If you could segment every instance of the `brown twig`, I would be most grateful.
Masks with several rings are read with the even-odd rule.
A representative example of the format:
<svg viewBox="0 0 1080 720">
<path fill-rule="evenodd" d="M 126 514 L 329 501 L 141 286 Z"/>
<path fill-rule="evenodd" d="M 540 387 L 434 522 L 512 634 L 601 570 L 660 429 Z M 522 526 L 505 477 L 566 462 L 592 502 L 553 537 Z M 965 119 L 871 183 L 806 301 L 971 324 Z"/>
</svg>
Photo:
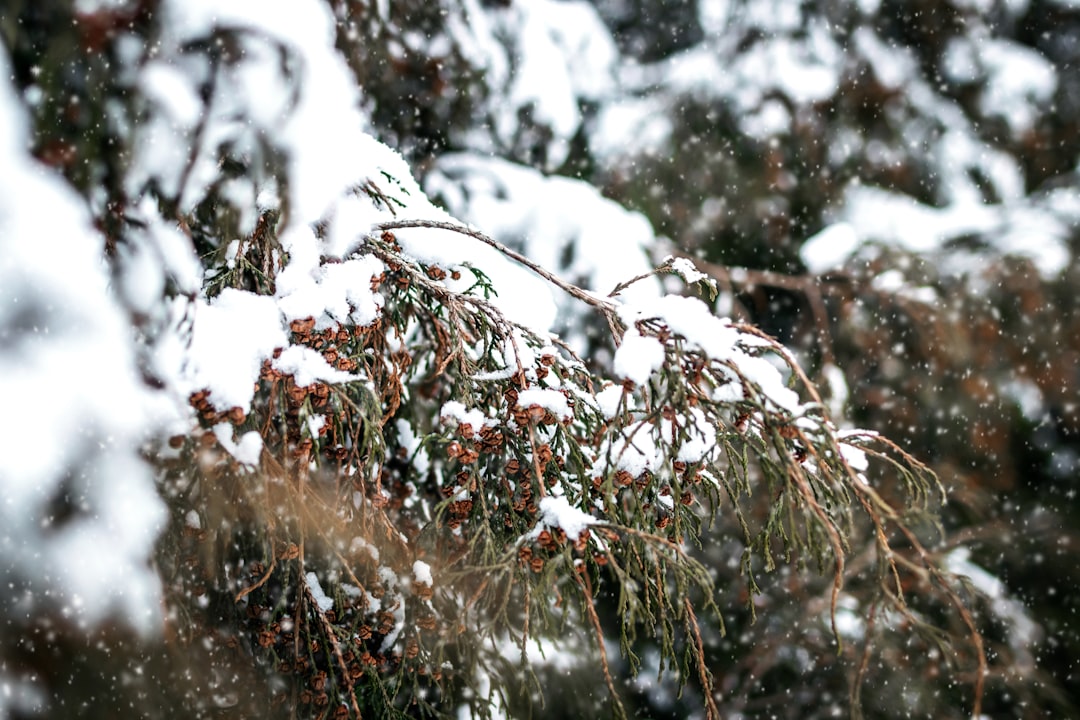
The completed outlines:
<svg viewBox="0 0 1080 720">
<path fill-rule="evenodd" d="M 684 608 L 686 615 L 686 624 L 694 639 L 696 650 L 697 667 L 706 704 L 706 712 L 708 720 L 720 720 L 721 716 L 713 698 L 711 676 L 705 664 L 704 648 L 697 619 L 690 598 L 684 598 Z"/>
<path fill-rule="evenodd" d="M 849 696 L 850 709 L 855 720 L 861 720 L 862 716 L 861 707 L 861 686 L 869 667 L 873 645 L 873 633 L 878 611 L 878 603 L 875 599 L 870 608 L 865 629 L 865 642 L 859 665 L 853 678 Z"/>
<path fill-rule="evenodd" d="M 346 663 L 332 624 L 316 600 L 313 592 L 305 577 L 302 583 L 309 604 L 320 621 L 327 639 L 333 650 L 336 661 L 342 674 L 342 678 L 347 689 L 354 716 L 357 720 L 361 720 L 361 713 L 353 689 L 354 684 Z"/>
<path fill-rule="evenodd" d="M 379 230 L 418 228 L 441 229 L 459 233 L 476 239 L 490 246 L 509 258 L 526 267 L 539 276 L 581 301 L 600 310 L 606 314 L 616 312 L 614 303 L 591 294 L 572 284 L 565 281 L 528 258 L 481 232 L 466 226 L 450 222 L 417 219 L 413 220 L 399 220 L 380 223 L 373 227 Z"/>
<path fill-rule="evenodd" d="M 969 636 L 976 652 L 977 664 L 972 713 L 973 720 L 980 717 L 986 677 L 988 673 L 988 665 L 982 636 L 976 627 L 972 615 L 944 575 L 934 564 L 927 551 L 911 530 L 901 523 L 897 526 L 919 556 L 927 572 L 939 583 L 950 602 L 960 615 L 969 632 Z"/>
<path fill-rule="evenodd" d="M 835 365 L 835 359 L 833 355 L 828 313 L 824 303 L 821 283 L 822 279 L 815 275 L 789 275 L 771 271 L 725 266 L 705 261 L 677 251 L 677 256 L 692 260 L 697 267 L 730 288 L 737 286 L 748 289 L 758 286 L 778 288 L 802 294 L 809 304 L 818 338 L 818 343 L 823 363 Z M 833 282 L 852 282 L 846 275 L 829 279 Z"/>
<path fill-rule="evenodd" d="M 271 544 L 271 564 L 262 577 L 255 583 L 241 590 L 234 598 L 234 602 L 238 602 L 250 593 L 260 588 L 268 581 L 276 566 L 276 552 L 272 542 Z"/>
<path fill-rule="evenodd" d="M 596 636 L 597 646 L 600 655 L 602 671 L 610 694 L 615 704 L 616 716 L 625 720 L 627 716 L 626 711 L 615 688 L 608 661 L 604 640 L 604 636 L 598 615 L 596 611 L 592 596 L 591 585 L 587 577 L 582 578 L 582 573 L 575 573 L 575 577 L 581 589 L 586 604 L 586 608 Z"/>
</svg>

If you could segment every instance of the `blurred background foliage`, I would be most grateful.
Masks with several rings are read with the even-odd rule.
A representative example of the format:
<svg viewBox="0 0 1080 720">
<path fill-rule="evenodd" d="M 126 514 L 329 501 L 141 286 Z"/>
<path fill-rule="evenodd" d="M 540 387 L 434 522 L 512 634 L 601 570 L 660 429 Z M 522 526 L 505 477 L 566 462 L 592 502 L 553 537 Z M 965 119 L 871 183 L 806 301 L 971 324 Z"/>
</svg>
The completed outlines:
<svg viewBox="0 0 1080 720">
<path fill-rule="evenodd" d="M 418 176 L 439 177 L 451 156 L 499 157 L 548 175 L 580 179 L 647 217 L 658 235 L 645 250 L 657 261 L 672 251 L 696 257 L 722 284 L 718 310 L 745 318 L 786 342 L 858 426 L 880 431 L 932 466 L 949 490 L 942 554 L 961 545 L 997 585 L 998 596 L 975 608 L 993 665 L 984 710 L 990 718 L 1064 716 L 1080 709 L 1079 630 L 1080 448 L 1080 262 L 1080 4 L 1066 0 L 601 0 L 592 3 L 512 0 L 327 0 L 338 20 L 337 43 L 356 75 L 373 133 L 408 158 Z M 114 3 L 8 0 L 0 12 L 0 37 L 11 54 L 15 82 L 34 110 L 34 155 L 62 171 L 90 202 L 108 239 L 120 234 L 109 208 L 126 206 L 122 175 L 130 138 L 109 114 L 137 113 L 117 39 L 134 36 L 152 45 L 158 20 L 154 0 Z M 711 629 L 705 640 L 724 716 L 808 718 L 846 714 L 859 645 L 840 656 L 817 622 L 827 584 L 782 571 L 758 577 L 757 626 L 751 626 L 741 598 L 728 598 L 729 635 Z M 231 675 L 232 659 L 195 663 L 180 682 L 164 651 L 146 650 L 146 672 L 109 668 L 110 652 L 51 650 L 49 627 L 40 627 L 19 660 L 57 678 L 122 678 L 110 686 L 84 686 L 85 704 L 64 715 L 96 717 L 95 693 L 128 693 L 136 715 L 168 714 L 207 687 L 201 672 L 232 688 L 234 717 L 265 711 L 247 678 Z M 963 692 L 928 659 L 928 648 L 901 635 L 883 639 L 862 685 L 866 717 L 959 717 Z M 541 667 L 547 703 L 534 716 L 602 714 L 603 681 L 595 671 Z M 623 688 L 632 711 L 643 717 L 689 717 L 704 707 L 696 692 L 654 683 L 656 653 L 642 645 L 642 676 Z M 721 587 L 739 587 L 739 551 L 720 529 L 716 543 L 700 548 Z M 907 212 L 875 217 L 867 188 L 905 199 Z M 844 251 L 845 234 L 826 247 L 836 258 L 822 266 L 820 232 L 842 222 L 858 240 Z M 451 212 L 483 227 L 487 219 L 475 198 L 445 198 Z M 528 250 L 546 239 L 511 233 L 499 238 Z M 606 604 L 605 625 L 619 625 L 614 600 Z M 849 585 L 859 588 L 857 556 Z"/>
</svg>

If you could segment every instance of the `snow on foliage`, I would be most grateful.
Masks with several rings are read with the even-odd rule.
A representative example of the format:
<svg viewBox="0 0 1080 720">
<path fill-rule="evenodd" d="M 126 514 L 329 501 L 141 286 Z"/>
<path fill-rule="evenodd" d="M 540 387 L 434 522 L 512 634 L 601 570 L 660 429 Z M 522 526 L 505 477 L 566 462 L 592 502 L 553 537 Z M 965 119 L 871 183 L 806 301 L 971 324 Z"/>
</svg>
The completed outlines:
<svg viewBox="0 0 1080 720">
<path fill-rule="evenodd" d="M 652 374 L 662 366 L 664 359 L 664 345 L 656 339 L 651 337 L 645 337 L 635 330 L 631 330 L 624 335 L 622 343 L 614 355 L 614 370 L 616 374 L 633 382 L 638 385 L 645 385 Z"/>
<path fill-rule="evenodd" d="M 209 391 L 210 400 L 217 408 L 226 410 L 236 406 L 248 412 L 263 361 L 272 355 L 273 351 L 287 343 L 279 308 L 272 298 L 227 287 L 212 301 L 198 300 L 193 314 L 190 354 L 185 363 L 192 371 L 191 391 L 204 389 Z"/>
<path fill-rule="evenodd" d="M 849 485 L 840 456 L 860 461 L 788 384 L 785 352 L 773 342 L 716 317 L 701 300 L 662 294 L 643 249 L 657 240 L 647 220 L 604 198 L 591 185 L 468 154 L 443 157 L 427 185 L 461 215 L 527 251 L 525 258 L 430 203 L 401 156 L 371 137 L 326 29 L 332 21 L 321 4 L 260 6 L 257 18 L 239 4 L 218 15 L 206 4 L 166 5 L 171 24 L 146 82 L 180 87 L 194 77 L 214 77 L 201 111 L 153 96 L 140 130 L 151 147 L 136 156 L 132 192 L 157 192 L 185 213 L 221 201 L 236 206 L 242 240 L 191 232 L 208 259 L 202 287 L 188 311 L 155 339 L 175 368 L 164 380 L 178 395 L 190 395 L 198 416 L 232 464 L 201 457 L 199 466 L 245 478 L 260 463 L 272 487 L 279 472 L 337 509 L 314 527 L 316 533 L 343 533 L 361 578 L 350 578 L 342 600 L 327 588 L 342 581 L 320 565 L 313 549 L 304 557 L 303 592 L 318 615 L 302 632 L 315 633 L 340 618 L 377 613 L 365 636 L 334 641 L 383 658 L 415 658 L 426 674 L 435 655 L 419 648 L 413 629 L 470 613 L 461 604 L 476 567 L 516 585 L 625 559 L 622 548 L 645 544 L 658 572 L 706 588 L 709 578 L 675 543 L 701 504 L 715 509 L 722 488 L 734 503 L 751 488 L 733 446 L 756 442 L 777 456 L 764 473 L 794 472 L 806 483 L 784 500 L 799 506 L 832 484 Z M 559 161 L 582 122 L 576 101 L 604 98 L 611 50 L 575 31 L 598 19 L 583 3 L 547 3 L 491 12 L 493 34 L 516 32 L 507 44 L 545 75 L 578 62 L 599 72 L 532 95 L 543 86 L 518 73 L 505 98 L 554 131 L 548 160 Z M 551 333 L 557 319 L 553 287 L 567 291 L 576 315 L 591 312 L 615 334 L 614 376 L 633 385 L 600 392 L 581 361 Z M 214 67 L 184 47 L 228 32 L 244 52 Z M 840 518 L 821 510 L 811 518 L 838 564 L 835 583 L 841 583 Z M 223 151 L 241 165 L 261 157 L 263 168 L 216 185 L 211 160 Z M 648 623 L 656 608 L 688 618 L 658 584 L 633 615 Z M 278 521 L 270 566 L 293 559 L 290 522 Z M 805 62 L 792 45 L 779 43 L 754 62 Z M 799 86 L 814 97 L 836 83 L 825 75 Z M 682 259 L 662 266 L 696 282 L 702 276 Z M 460 555 L 447 582 L 434 583 L 450 550 Z M 261 583 L 229 591 L 267 602 Z M 154 64 L 190 69 L 186 80 Z M 543 597 L 533 597 L 534 612 L 550 612 Z M 575 12 L 580 22 L 567 26 L 553 21 Z M 562 546 L 580 555 L 566 566 Z M 588 286 L 583 291 L 545 268 Z M 592 604 L 592 591 L 581 585 L 582 601 Z M 744 525 L 747 546 L 761 546 Z M 171 340 L 173 333 L 188 334 L 187 345 Z"/>
<path fill-rule="evenodd" d="M 783 377 L 775 365 L 765 359 L 754 355 L 755 350 L 770 346 L 756 336 L 746 334 L 734 327 L 729 320 L 716 318 L 704 303 L 696 298 L 668 295 L 654 303 L 637 305 L 628 303 L 620 311 L 628 325 L 656 318 L 678 336 L 713 360 L 730 363 L 731 384 L 741 385 L 748 400 L 757 392 L 763 393 L 760 401 L 777 409 L 798 415 L 802 412 L 797 394 L 785 386 Z M 636 377 L 641 377 L 641 362 L 652 370 L 659 366 L 653 348 L 645 351 L 635 347 L 623 355 L 625 366 L 634 372 Z M 635 365 L 630 365 L 630 357 L 637 354 L 638 358 Z M 726 385 L 721 385 L 717 392 L 725 394 Z"/>
<path fill-rule="evenodd" d="M 425 181 L 426 190 L 446 204 L 453 213 L 487 232 L 505 244 L 522 250 L 529 258 L 583 288 L 602 295 L 612 292 L 618 284 L 652 270 L 645 250 L 656 242 L 655 234 L 647 218 L 603 197 L 595 186 L 579 180 L 543 174 L 533 169 L 501 159 L 463 153 L 443 155 Z M 625 289 L 624 297 L 646 299 L 659 296 L 658 283 L 651 278 Z M 577 330 L 568 319 L 579 313 L 573 310 L 574 303 L 560 293 L 560 331 L 573 337 Z"/>
<path fill-rule="evenodd" d="M 156 87 L 165 77 L 165 89 L 214 72 L 213 91 L 204 109 L 188 108 L 188 93 L 152 93 L 129 183 L 133 194 L 151 186 L 179 197 L 181 208 L 190 209 L 203 200 L 218 172 L 212 149 L 284 158 L 289 192 L 279 199 L 271 177 L 260 186 L 243 177 L 228 193 L 240 208 L 248 207 L 242 227 L 255 229 L 255 198 L 263 211 L 287 209 L 287 227 L 281 232 L 282 271 L 276 274 L 274 298 L 229 287 L 213 298 L 197 298 L 191 325 L 190 357 L 171 356 L 173 383 L 189 392 L 208 389 L 210 403 L 220 411 L 236 407 L 247 412 L 261 366 L 278 350 L 273 366 L 306 386 L 317 380 L 336 383 L 362 379 L 337 371 L 302 347 L 283 350 L 289 323 L 314 317 L 318 331 L 342 321 L 367 326 L 378 319 L 383 298 L 369 288 L 384 267 L 371 255 L 351 256 L 365 234 L 400 211 L 411 218 L 449 221 L 451 217 L 428 201 L 399 155 L 366 133 L 357 90 L 340 55 L 333 48 L 333 20 L 322 3 L 233 4 L 219 13 L 213 3 L 167 3 L 167 29 L 155 61 L 145 65 L 143 82 Z M 402 230 L 397 236 L 409 258 L 457 272 L 465 265 L 484 271 L 500 289 L 492 303 L 525 325 L 546 332 L 555 318 L 548 287 L 489 248 L 461 235 L 438 230 Z M 183 51 L 184 46 L 224 31 L 236 33 L 245 50 L 243 57 L 215 70 L 203 66 L 201 56 Z M 387 206 L 355 189 L 371 181 L 386 183 Z M 325 219 L 329 231 L 317 239 L 309 224 Z M 445 279 L 448 287 L 461 290 L 469 285 L 471 274 L 459 280 Z M 296 68 L 281 68 L 280 53 L 296 57 Z M 200 117 L 197 130 L 188 120 Z M 340 258 L 329 265 L 322 258 Z"/>
<path fill-rule="evenodd" d="M 546 1 L 489 8 L 464 0 L 449 17 L 451 37 L 469 37 L 469 60 L 489 74 L 488 127 L 460 135 L 461 150 L 433 160 L 421 188 L 404 158 L 375 137 L 368 101 L 339 50 L 334 13 L 316 0 L 223 3 L 165 0 L 155 47 L 119 40 L 135 99 L 130 117 L 131 155 L 121 186 L 132 201 L 112 254 L 90 222 L 89 204 L 28 157 L 21 101 L 0 87 L 0 156 L 6 161 L 0 205 L 0 391 L 11 404 L 0 434 L 22 451 L 0 457 L 9 577 L 92 623 L 122 611 L 138 629 L 151 628 L 161 593 L 146 562 L 166 515 L 140 450 L 157 447 L 158 479 L 182 526 L 180 545 L 195 559 L 207 533 L 222 556 L 191 584 L 245 604 L 252 651 L 271 650 L 295 674 L 358 716 L 357 687 L 377 698 L 456 685 L 477 708 L 495 702 L 508 643 L 528 649 L 558 634 L 554 620 L 590 622 L 614 701 L 606 643 L 596 611 L 597 586 L 618 578 L 620 620 L 653 636 L 673 669 L 679 642 L 697 662 L 677 671 L 713 687 L 691 595 L 714 607 L 715 579 L 687 550 L 705 522 L 730 513 L 751 595 L 757 566 L 772 571 L 778 555 L 832 571 L 832 588 L 815 607 L 837 636 L 863 636 L 843 588 L 848 540 L 859 521 L 870 526 L 883 581 L 877 598 L 911 622 L 886 528 L 917 550 L 917 567 L 966 620 L 961 603 L 876 481 L 882 465 L 910 499 L 912 517 L 927 509 L 935 481 L 922 465 L 872 433 L 839 430 L 789 351 L 751 327 L 717 316 L 702 299 L 662 293 L 661 273 L 675 272 L 689 284 L 712 282 L 687 259 L 668 257 L 655 269 L 647 253 L 662 244 L 650 222 L 585 183 L 486 155 L 493 147 L 552 171 L 573 159 L 573 143 L 585 143 L 614 177 L 630 153 L 664 147 L 678 123 L 657 111 L 687 97 L 721 106 L 744 141 L 763 144 L 800 130 L 803 117 L 867 67 L 903 107 L 931 119 L 914 139 L 939 156 L 932 201 L 852 181 L 824 213 L 831 222 L 801 248 L 811 272 L 831 271 L 873 242 L 961 262 L 952 241 L 975 236 L 997 251 L 1030 257 L 1048 277 L 1067 268 L 1069 230 L 1080 210 L 1067 192 L 1027 196 L 1020 164 L 978 138 L 966 117 L 918 77 L 912 55 L 857 27 L 849 53 L 823 17 L 806 18 L 799 3 L 699 3 L 702 26 L 726 32 L 655 63 L 617 65 L 620 51 L 591 3 Z M 1057 87 L 1056 73 L 1036 54 L 1001 41 L 947 51 L 950 82 L 981 82 L 980 108 L 1023 136 Z M 859 153 L 886 169 L 894 150 L 854 134 L 829 153 Z M 848 389 L 835 366 L 824 363 L 837 412 Z M 870 287 L 900 295 L 902 278 L 882 273 Z M 286 655 L 300 647 L 322 647 L 318 661 Z M 25 237 L 45 237 L 57 250 L 43 256 Z M 860 18 L 876 4 L 842 4 Z M 58 406 L 46 407 L 36 393 L 45 385 Z M 373 15 L 389 24 L 392 10 L 380 2 Z M 778 160 L 776 183 L 794 185 Z"/>
<path fill-rule="evenodd" d="M 341 55 L 334 49 L 335 23 L 326 6 L 316 0 L 256 2 L 252 0 L 223 4 L 206 0 L 185 1 L 163 2 L 162 36 L 156 49 L 157 61 L 188 70 L 187 78 L 176 78 L 174 84 L 193 83 L 205 78 L 217 85 L 208 107 L 192 108 L 192 92 L 156 95 L 169 98 L 149 126 L 152 135 L 135 147 L 147 149 L 148 156 L 136 155 L 136 168 L 130 180 L 159 181 L 167 194 L 180 194 L 182 208 L 191 208 L 210 183 L 218 177 L 216 148 L 232 144 L 254 153 L 270 139 L 284 152 L 289 180 L 288 204 L 293 222 L 303 225 L 318 220 L 356 177 L 356 168 L 364 166 L 363 117 L 359 111 L 359 91 Z M 235 32 L 243 59 L 220 69 L 206 68 L 205 57 L 184 50 L 192 43 L 204 41 L 223 29 Z M 205 140 L 192 158 L 188 121 L 198 115 Z M 282 64 L 282 52 L 304 60 Z M 154 159 L 165 147 L 170 150 L 163 163 Z M 253 187 L 242 188 L 253 201 Z M 162 66 L 151 62 L 152 73 Z"/>
<path fill-rule="evenodd" d="M 992 237 L 1001 251 L 1016 255 L 1030 257 L 1040 271 L 1047 276 L 1057 275 L 1065 269 L 1070 259 L 1066 244 L 1069 232 L 1067 221 L 1051 212 L 1034 207 L 1025 199 L 1016 200 L 1010 207 L 988 206 L 980 201 L 958 202 L 943 208 L 930 207 L 901 194 L 874 188 L 854 188 L 849 192 L 840 223 L 833 227 L 845 229 L 834 234 L 824 231 L 801 249 L 802 256 L 809 267 L 822 271 L 837 266 L 824 260 L 823 251 L 830 256 L 845 259 L 841 248 L 856 249 L 859 245 L 851 242 L 853 229 L 855 239 L 883 242 L 916 253 L 931 254 L 943 251 L 949 242 L 967 236 Z M 949 262 L 957 272 L 968 269 L 970 265 L 962 260 Z M 843 238 L 843 246 L 831 244 Z"/>
<path fill-rule="evenodd" d="M 494 59 L 487 62 L 509 70 L 506 76 L 496 75 L 493 85 L 496 91 L 490 105 L 494 120 L 493 131 L 501 144 L 512 146 L 521 142 L 521 127 L 533 124 L 542 126 L 553 134 L 545 152 L 547 166 L 557 167 L 566 159 L 571 140 L 584 123 L 579 102 L 609 97 L 614 85 L 614 64 L 617 54 L 612 39 L 591 5 L 583 1 L 559 2 L 552 0 L 538 0 L 530 3 L 508 3 L 503 7 L 484 12 L 474 6 L 469 13 L 470 18 L 487 17 L 478 27 L 490 29 L 491 36 L 482 44 Z"/>
<path fill-rule="evenodd" d="M 165 521 L 165 506 L 156 494 L 150 468 L 140 456 L 140 448 L 175 417 L 176 411 L 164 394 L 151 392 L 142 381 L 125 308 L 113 297 L 102 258 L 104 239 L 94 228 L 84 202 L 59 177 L 29 156 L 26 116 L 10 85 L 7 52 L 0 52 L 0 211 L 0 387 L 5 404 L 0 423 L 5 450 L 0 455 L 0 546 L 4 559 L 2 572 L 9 596 L 23 596 L 28 612 L 43 612 L 52 606 L 80 627 L 100 622 L 112 614 L 123 617 L 135 628 L 147 633 L 159 624 L 160 582 L 148 563 L 153 544 Z"/>
<path fill-rule="evenodd" d="M 591 515 L 573 507 L 565 497 L 557 496 L 550 496 L 542 499 L 539 504 L 540 517 L 534 535 L 538 538 L 543 527 L 552 528 L 558 528 L 565 532 L 568 538 L 577 541 L 590 525 L 596 524 L 597 520 Z"/>
<path fill-rule="evenodd" d="M 1003 117 L 1014 135 L 1019 136 L 1032 129 L 1037 118 L 1042 114 L 1057 88 L 1057 73 L 1053 65 L 1037 52 L 1011 41 L 992 38 L 964 38 L 954 39 L 948 46 L 944 59 L 944 67 L 949 79 L 962 85 L 977 84 L 982 86 L 979 99 L 981 112 L 988 117 Z"/>
<path fill-rule="evenodd" d="M 950 39 L 937 61 L 954 91 L 977 86 L 979 117 L 973 121 L 959 102 L 923 76 L 914 47 L 882 41 L 881 29 L 869 24 L 878 10 L 878 3 L 840 2 L 834 12 L 839 21 L 806 11 L 800 0 L 780 0 L 768 3 L 708 2 L 699 5 L 701 26 L 712 29 L 704 41 L 654 63 L 623 65 L 620 79 L 627 91 L 602 102 L 590 136 L 591 149 L 614 174 L 625 172 L 634 157 L 662 156 L 677 129 L 669 109 L 691 100 L 727 117 L 743 140 L 764 146 L 805 131 L 816 106 L 842 101 L 844 85 L 860 81 L 868 68 L 889 101 L 881 120 L 889 126 L 913 115 L 922 121 L 905 125 L 903 147 L 892 147 L 864 131 L 843 135 L 828 143 L 829 168 L 816 167 L 818 175 L 838 171 L 858 156 L 867 167 L 897 165 L 900 158 L 915 153 L 929 164 L 926 184 L 932 188 L 930 201 L 855 179 L 839 186 L 846 189 L 826 210 L 825 218 L 855 231 L 844 235 L 846 253 L 833 246 L 826 251 L 834 264 L 826 268 L 824 240 L 803 250 L 804 261 L 816 272 L 836 268 L 862 246 L 877 243 L 944 258 L 951 273 L 962 274 L 972 269 L 970 259 L 952 249 L 972 237 L 1000 254 L 1030 257 L 1045 277 L 1059 276 L 1069 262 L 1068 240 L 1074 215 L 1060 213 L 1048 191 L 1026 195 L 1024 173 L 1020 163 L 983 134 L 980 124 L 1001 121 L 1018 143 L 1033 134 L 1036 120 L 1047 111 L 1061 85 L 1056 67 L 1035 49 L 998 37 L 986 16 L 990 3 L 966 9 L 972 32 Z"/>
</svg>

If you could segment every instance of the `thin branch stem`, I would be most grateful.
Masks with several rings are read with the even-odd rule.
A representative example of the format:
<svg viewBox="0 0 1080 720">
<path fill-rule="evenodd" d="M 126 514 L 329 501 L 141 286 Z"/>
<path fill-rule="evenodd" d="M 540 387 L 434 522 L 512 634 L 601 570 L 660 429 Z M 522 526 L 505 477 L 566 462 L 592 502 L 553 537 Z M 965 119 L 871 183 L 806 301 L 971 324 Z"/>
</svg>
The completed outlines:
<svg viewBox="0 0 1080 720">
<path fill-rule="evenodd" d="M 507 257 L 524 266 L 542 278 L 579 300 L 597 309 L 606 314 L 615 312 L 616 306 L 613 302 L 596 296 L 564 280 L 526 257 L 478 230 L 456 223 L 441 221 L 414 219 L 383 222 L 373 226 L 379 230 L 418 228 L 440 229 L 459 233 L 476 239 L 492 247 Z"/>
<path fill-rule="evenodd" d="M 712 687 L 711 676 L 705 664 L 705 652 L 698 622 L 693 609 L 693 605 L 689 598 L 684 598 L 684 608 L 686 615 L 686 623 L 694 639 L 696 652 L 697 667 L 706 705 L 707 719 L 712 720 L 720 720 L 721 715 L 715 703 Z"/>
</svg>

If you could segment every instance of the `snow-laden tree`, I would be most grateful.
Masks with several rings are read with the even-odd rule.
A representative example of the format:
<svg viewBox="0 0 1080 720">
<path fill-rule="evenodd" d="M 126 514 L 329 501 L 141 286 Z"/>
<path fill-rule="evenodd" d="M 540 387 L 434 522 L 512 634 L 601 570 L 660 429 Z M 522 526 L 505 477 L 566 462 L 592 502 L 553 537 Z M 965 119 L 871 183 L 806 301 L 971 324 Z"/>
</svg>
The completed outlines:
<svg viewBox="0 0 1080 720">
<path fill-rule="evenodd" d="M 825 398 L 800 368 L 799 358 L 755 328 L 711 311 L 717 285 L 653 232 L 663 227 L 684 252 L 702 249 L 711 261 L 749 263 L 779 253 L 774 270 L 828 270 L 873 240 L 944 254 L 954 229 L 943 217 L 983 223 L 971 196 L 985 173 L 1002 194 L 991 214 L 1009 228 L 1035 213 L 1045 229 L 1058 212 L 1067 224 L 1069 204 L 1034 204 L 1016 185 L 1016 170 L 973 140 L 964 116 L 920 79 L 923 61 L 881 38 L 878 3 L 838 3 L 827 23 L 802 3 L 678 3 L 687 26 L 634 21 L 659 15 L 657 3 L 19 2 L 0 12 L 0 32 L 13 66 L 0 98 L 6 182 L 0 240 L 4 244 L 2 338 L 10 407 L 2 465 L 8 563 L 2 666 L 5 711 L 112 716 L 121 704 L 142 714 L 295 713 L 300 715 L 699 712 L 717 717 L 783 705 L 800 717 L 865 706 L 876 715 L 919 711 L 950 717 L 978 710 L 987 666 L 973 610 L 986 606 L 1017 657 L 1031 650 L 1030 619 L 961 549 L 938 553 L 938 480 L 911 453 L 843 422 L 842 348 L 826 343 L 800 358 L 823 370 Z M 896 138 L 860 141 L 859 79 L 868 67 L 900 116 L 925 118 L 925 156 L 943 159 L 901 189 L 915 199 L 859 186 Z M 978 89 L 968 102 L 1023 134 L 1053 91 L 1048 80 L 1007 113 L 992 98 L 994 84 L 968 67 L 993 67 L 955 41 L 957 83 Z M 722 304 L 749 279 L 825 301 L 793 279 L 703 266 L 725 284 Z M 883 271 L 852 285 L 887 304 L 925 301 Z M 988 224 L 983 242 L 1016 250 L 1052 273 L 1060 262 L 1022 243 L 1007 244 Z M 810 131 L 832 112 L 852 123 L 849 146 Z M 802 250 L 776 229 L 826 230 Z M 654 221 L 605 197 L 588 180 L 602 182 Z M 921 218 L 930 248 L 912 245 L 908 222 Z M 865 225 L 895 215 L 899 236 Z M 717 139 L 739 150 L 730 157 L 707 145 Z M 785 152 L 803 158 L 805 172 L 791 171 Z M 837 167 L 806 160 L 812 146 Z"/>
<path fill-rule="evenodd" d="M 600 238 L 642 236 L 623 227 L 605 234 L 605 213 L 586 199 L 591 187 L 569 199 L 570 175 L 602 186 L 605 194 L 639 209 L 682 251 L 715 262 L 703 267 L 721 284 L 719 311 L 748 318 L 788 342 L 837 408 L 847 405 L 859 423 L 886 432 L 931 462 L 952 493 L 947 521 L 959 539 L 936 548 L 943 560 L 979 581 L 985 627 L 993 638 L 995 713 L 1035 706 L 1062 713 L 1079 691 L 1068 670 L 1080 653 L 1068 599 L 1078 579 L 1066 552 L 1074 538 L 1077 435 L 1075 295 L 1077 204 L 1076 5 L 1066 2 L 655 2 L 634 0 L 594 3 L 610 34 L 598 29 L 588 3 L 488 3 L 469 62 L 490 80 L 473 113 L 486 119 L 421 159 L 426 187 L 456 213 L 578 279 L 589 277 Z M 843 695 L 846 679 L 826 664 L 774 654 L 724 641 L 712 659 L 736 697 L 756 695 L 754 708 L 798 716 L 830 711 L 827 696 Z M 874 712 L 944 714 L 954 705 L 907 650 L 871 660 Z M 800 627 L 800 605 L 781 587 L 766 591 L 778 629 Z M 644 233 L 656 263 L 673 250 Z M 668 696 L 644 688 L 652 712 Z M 477 9 L 445 2 L 448 18 Z M 553 205 L 582 207 L 581 214 L 544 212 Z M 553 229 L 533 233 L 527 217 Z M 816 648 L 812 631 L 799 642 Z M 847 598 L 865 612 L 868 600 Z M 1047 586 L 1041 567 L 1058 579 Z M 708 564 L 724 568 L 722 552 Z"/>
<path fill-rule="evenodd" d="M 800 3 L 700 2 L 698 18 L 705 37 L 624 72 L 635 88 L 601 110 L 592 146 L 602 160 L 596 178 L 613 196 L 639 207 L 682 248 L 717 262 L 703 267 L 732 288 L 730 308 L 784 338 L 821 380 L 840 389 L 858 423 L 887 433 L 932 465 L 951 492 L 947 524 L 956 539 L 939 550 L 988 594 L 979 607 L 994 663 L 991 714 L 1074 713 L 1078 688 L 1069 671 L 1080 647 L 1070 608 L 1078 579 L 1063 548 L 1074 544 L 1077 426 L 1075 296 L 1078 211 L 1075 30 L 1080 17 L 1075 4 L 1056 2 Z M 900 660 L 874 678 L 910 694 L 882 693 L 879 702 L 918 713 L 929 695 L 919 663 Z M 614 27 L 618 16 L 597 3 Z"/>
</svg>

